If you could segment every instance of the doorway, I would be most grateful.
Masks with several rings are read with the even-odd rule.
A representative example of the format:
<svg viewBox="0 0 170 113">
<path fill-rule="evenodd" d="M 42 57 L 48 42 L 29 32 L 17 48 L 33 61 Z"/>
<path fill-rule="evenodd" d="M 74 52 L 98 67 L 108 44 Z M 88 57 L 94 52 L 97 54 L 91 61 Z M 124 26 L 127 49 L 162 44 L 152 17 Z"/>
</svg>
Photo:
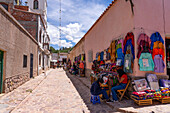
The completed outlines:
<svg viewBox="0 0 170 113">
<path fill-rule="evenodd" d="M 0 93 L 4 92 L 3 91 L 3 58 L 4 52 L 0 50 Z"/>
<path fill-rule="evenodd" d="M 33 76 L 33 54 L 30 54 L 30 78 L 34 77 Z"/>
<path fill-rule="evenodd" d="M 169 75 L 169 81 L 170 79 L 170 39 L 167 39 L 165 40 L 166 44 L 166 59 L 167 71 L 167 75 Z"/>
</svg>

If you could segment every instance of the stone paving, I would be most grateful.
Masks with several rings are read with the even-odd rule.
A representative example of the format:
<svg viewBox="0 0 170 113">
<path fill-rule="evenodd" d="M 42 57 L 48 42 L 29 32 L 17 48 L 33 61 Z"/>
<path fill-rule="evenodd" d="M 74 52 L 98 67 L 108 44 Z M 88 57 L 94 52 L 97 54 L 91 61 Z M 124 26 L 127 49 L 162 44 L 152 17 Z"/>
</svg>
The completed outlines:
<svg viewBox="0 0 170 113">
<path fill-rule="evenodd" d="M 0 98 L 0 113 L 8 113 L 10 112 L 22 102 L 36 87 L 47 77 L 43 75 L 45 74 L 44 73 L 36 77 L 31 79 L 22 85 L 18 87 L 19 88 L 13 90 L 13 91 L 6 94 L 2 94 L 2 96 Z M 51 70 L 50 70 L 46 72 L 48 73 L 46 74 L 50 73 Z"/>
</svg>

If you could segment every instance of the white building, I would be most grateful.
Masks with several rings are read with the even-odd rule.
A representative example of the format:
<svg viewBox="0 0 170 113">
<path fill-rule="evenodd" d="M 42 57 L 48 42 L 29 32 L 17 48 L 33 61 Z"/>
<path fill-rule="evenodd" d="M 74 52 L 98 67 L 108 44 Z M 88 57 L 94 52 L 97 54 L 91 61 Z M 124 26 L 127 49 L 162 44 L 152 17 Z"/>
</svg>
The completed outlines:
<svg viewBox="0 0 170 113">
<path fill-rule="evenodd" d="M 39 74 L 43 71 L 41 70 L 45 70 L 45 71 L 49 69 L 50 67 L 50 53 L 49 49 L 50 49 L 49 47 L 50 39 L 47 33 L 47 0 L 27 0 L 27 6 L 29 6 L 29 11 L 32 12 L 40 14 L 42 18 L 39 18 L 38 31 L 38 44 L 39 42 L 38 56 L 39 62 L 38 60 L 39 68 Z"/>
</svg>

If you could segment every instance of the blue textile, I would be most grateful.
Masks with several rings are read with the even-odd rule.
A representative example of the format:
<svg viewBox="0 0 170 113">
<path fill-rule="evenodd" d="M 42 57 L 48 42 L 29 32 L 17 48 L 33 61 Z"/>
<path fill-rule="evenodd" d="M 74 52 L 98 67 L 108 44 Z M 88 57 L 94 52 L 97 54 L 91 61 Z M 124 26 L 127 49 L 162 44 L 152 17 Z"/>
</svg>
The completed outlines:
<svg viewBox="0 0 170 113">
<path fill-rule="evenodd" d="M 104 59 L 103 60 L 104 56 L 104 52 L 102 51 L 100 54 L 100 60 L 103 61 Z"/>
<path fill-rule="evenodd" d="M 135 59 L 135 57 L 134 48 L 132 44 L 132 40 L 130 38 L 129 41 L 128 39 L 124 48 L 124 54 L 126 54 L 127 48 L 130 44 L 131 47 L 131 52 L 133 56 L 133 59 Z"/>
<path fill-rule="evenodd" d="M 152 51 L 154 43 L 154 42 L 159 41 L 161 41 L 164 45 L 164 41 L 161 36 L 159 32 L 156 32 L 152 34 L 150 38 L 151 40 L 151 44 L 150 48 Z"/>
<path fill-rule="evenodd" d="M 111 89 L 112 93 L 112 96 L 113 100 L 117 101 L 118 100 L 117 96 L 116 91 L 121 89 L 125 89 L 126 85 L 127 84 L 123 84 L 121 83 L 120 85 L 112 87 Z"/>
</svg>

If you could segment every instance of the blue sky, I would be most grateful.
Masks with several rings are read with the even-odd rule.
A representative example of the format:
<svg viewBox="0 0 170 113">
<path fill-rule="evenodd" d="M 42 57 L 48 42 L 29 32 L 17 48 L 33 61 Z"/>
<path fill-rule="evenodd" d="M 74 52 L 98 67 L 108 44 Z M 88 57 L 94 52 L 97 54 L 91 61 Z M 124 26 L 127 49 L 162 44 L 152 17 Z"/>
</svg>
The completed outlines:
<svg viewBox="0 0 170 113">
<path fill-rule="evenodd" d="M 62 2 L 61 4 L 62 8 L 61 19 L 62 17 L 61 25 L 62 23 L 61 28 L 62 32 L 61 33 L 61 38 L 59 42 L 59 9 L 60 5 L 59 4 L 59 0 L 47 0 L 48 2 L 48 15 L 47 13 L 48 21 L 47 19 L 48 25 L 48 33 L 51 39 L 50 45 L 57 49 L 59 48 L 59 44 L 62 47 L 73 47 L 84 35 L 90 28 L 103 12 L 112 1 L 113 0 L 61 0 Z"/>
</svg>

